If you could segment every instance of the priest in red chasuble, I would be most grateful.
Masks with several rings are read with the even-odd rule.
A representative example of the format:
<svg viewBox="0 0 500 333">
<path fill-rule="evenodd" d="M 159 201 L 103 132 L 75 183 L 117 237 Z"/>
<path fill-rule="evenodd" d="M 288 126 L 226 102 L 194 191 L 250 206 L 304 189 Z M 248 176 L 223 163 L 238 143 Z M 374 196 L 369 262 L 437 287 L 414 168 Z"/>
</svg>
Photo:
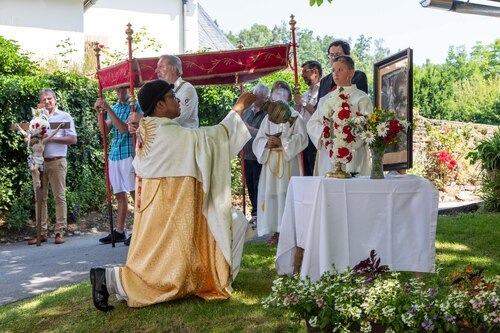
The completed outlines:
<svg viewBox="0 0 500 333">
<path fill-rule="evenodd" d="M 193 129 L 181 127 L 174 119 L 180 115 L 179 102 L 174 93 L 172 85 L 158 79 L 145 84 L 138 93 L 139 104 L 144 112 L 143 118 L 136 114 L 128 127 L 133 131 L 139 122 L 137 130 L 136 156 L 133 162 L 136 174 L 136 197 L 134 223 L 134 232 L 125 266 L 113 268 L 91 268 L 90 275 L 93 291 L 93 302 L 97 309 L 107 312 L 114 307 L 108 303 L 109 294 L 115 294 L 118 299 L 126 300 L 129 307 L 140 307 L 195 295 L 206 300 L 225 299 L 230 297 L 231 285 L 239 268 L 247 223 L 242 215 L 232 211 L 230 180 L 231 175 L 230 158 L 237 154 L 251 137 L 241 117 L 243 111 L 253 103 L 255 96 L 249 93 L 243 93 L 225 118 L 218 125 Z"/>
</svg>

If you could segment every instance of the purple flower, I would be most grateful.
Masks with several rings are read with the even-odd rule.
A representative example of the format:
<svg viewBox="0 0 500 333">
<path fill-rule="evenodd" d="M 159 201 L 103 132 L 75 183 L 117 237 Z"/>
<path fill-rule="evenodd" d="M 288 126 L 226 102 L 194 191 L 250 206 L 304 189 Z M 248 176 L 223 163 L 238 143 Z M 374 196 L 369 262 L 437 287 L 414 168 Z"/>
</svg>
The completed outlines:
<svg viewBox="0 0 500 333">
<path fill-rule="evenodd" d="M 433 298 L 437 297 L 438 293 L 436 288 L 430 288 L 429 291 L 431 298 Z"/>
<path fill-rule="evenodd" d="M 425 321 L 421 323 L 422 328 L 426 331 L 430 331 L 434 330 L 434 326 L 432 321 L 433 320 L 429 319 L 428 318 L 426 323 Z"/>
</svg>

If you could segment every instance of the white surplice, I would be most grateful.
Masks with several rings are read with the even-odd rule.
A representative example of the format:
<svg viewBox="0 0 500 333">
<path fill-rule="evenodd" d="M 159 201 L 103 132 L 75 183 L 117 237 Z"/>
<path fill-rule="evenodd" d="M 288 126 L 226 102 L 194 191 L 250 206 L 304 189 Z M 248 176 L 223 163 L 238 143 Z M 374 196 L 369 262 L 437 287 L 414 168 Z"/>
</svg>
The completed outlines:
<svg viewBox="0 0 500 333">
<path fill-rule="evenodd" d="M 263 119 L 257 135 L 253 143 L 253 151 L 259 163 L 263 165 L 259 181 L 258 190 L 257 231 L 259 236 L 271 233 L 278 232 L 285 204 L 288 185 L 291 176 L 298 176 L 303 175 L 302 157 L 300 153 L 307 147 L 308 141 L 306 127 L 298 112 L 294 111 L 291 116 L 296 118 L 294 124 L 290 126 L 289 122 L 282 124 L 276 124 L 270 121 L 267 116 Z M 282 147 L 276 148 L 270 148 L 266 147 L 268 140 L 268 135 L 272 135 L 281 132 L 281 137 Z"/>
<path fill-rule="evenodd" d="M 314 175 L 324 176 L 325 173 L 333 171 L 333 166 L 328 151 L 320 142 L 324 127 L 323 120 L 324 115 L 333 113 L 327 100 L 338 97 L 340 89 L 336 89 L 320 99 L 317 110 L 312 116 L 307 125 L 307 132 L 313 143 L 317 148 L 318 152 L 314 173 Z M 356 172 L 364 176 L 370 174 L 371 166 L 370 154 L 367 145 L 361 144 L 361 139 L 357 139 L 360 145 L 353 151 L 353 160 L 345 165 L 345 171 L 350 172 Z M 343 93 L 349 96 L 352 114 L 359 113 L 366 115 L 373 111 L 373 105 L 368 95 L 360 90 L 354 85 L 344 87 Z"/>
</svg>

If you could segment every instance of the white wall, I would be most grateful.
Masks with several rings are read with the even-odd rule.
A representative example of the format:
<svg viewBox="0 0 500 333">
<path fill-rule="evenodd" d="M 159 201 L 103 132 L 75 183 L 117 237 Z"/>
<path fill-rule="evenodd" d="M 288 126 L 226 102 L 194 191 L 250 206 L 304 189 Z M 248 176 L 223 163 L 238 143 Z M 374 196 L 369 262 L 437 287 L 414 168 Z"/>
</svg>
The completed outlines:
<svg viewBox="0 0 500 333">
<path fill-rule="evenodd" d="M 84 28 L 87 40 L 97 40 L 111 50 L 126 50 L 126 26 L 130 21 L 133 30 L 137 31 L 145 26 L 147 33 L 164 47 L 158 52 L 148 50 L 137 52 L 133 56 L 138 57 L 156 56 L 163 53 L 181 53 L 185 52 L 184 43 L 191 49 L 198 50 L 198 27 L 197 10 L 195 6 L 196 16 L 190 17 L 186 21 L 190 26 L 189 30 L 190 36 L 188 40 L 184 40 L 182 29 L 183 20 L 182 15 L 183 5 L 181 0 L 169 0 L 165 1 L 151 0 L 100 0 L 86 12 L 84 18 Z M 192 7 L 195 1 L 189 0 L 186 7 Z"/>
<path fill-rule="evenodd" d="M 184 53 L 187 51 L 194 51 L 199 50 L 199 36 L 198 13 L 198 0 L 188 0 L 185 6 L 185 23 L 184 32 L 185 40 L 184 49 L 178 53 Z"/>
<path fill-rule="evenodd" d="M 0 0 L 0 34 L 6 38 L 16 40 L 24 50 L 32 52 L 35 58 L 48 58 L 53 56 L 62 50 L 56 48 L 56 45 L 69 37 L 73 45 L 71 46 L 78 51 L 72 57 L 73 59 L 80 58 L 83 53 L 84 44 L 83 31 L 83 2 L 79 0 Z"/>
<path fill-rule="evenodd" d="M 82 0 L 0 0 L 0 35 L 18 41 L 22 48 L 33 53 L 35 59 L 47 59 L 55 56 L 63 50 L 56 48 L 57 44 L 69 38 L 73 48 L 77 50 L 70 58 L 81 62 L 84 56 L 84 48 L 85 40 L 96 41 L 105 45 L 107 49 L 126 51 L 126 24 L 130 22 L 135 32 L 145 27 L 149 36 L 154 38 L 164 47 L 158 52 L 153 51 L 135 52 L 134 57 L 157 56 L 164 53 L 176 54 L 199 50 L 198 17 L 197 0 L 188 0 L 185 6 L 182 0 L 99 0 L 84 13 Z M 183 20 L 183 10 L 186 16 Z"/>
</svg>

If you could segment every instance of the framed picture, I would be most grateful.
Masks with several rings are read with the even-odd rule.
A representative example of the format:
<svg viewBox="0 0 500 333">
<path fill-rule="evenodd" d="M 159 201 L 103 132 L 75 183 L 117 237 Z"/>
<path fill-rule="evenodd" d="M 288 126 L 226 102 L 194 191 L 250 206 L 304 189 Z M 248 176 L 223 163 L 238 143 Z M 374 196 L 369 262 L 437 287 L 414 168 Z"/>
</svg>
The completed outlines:
<svg viewBox="0 0 500 333">
<path fill-rule="evenodd" d="M 409 48 L 384 59 L 374 64 L 374 86 L 375 106 L 390 111 L 394 111 L 399 119 L 404 119 L 411 123 L 413 122 L 413 72 L 412 49 Z M 410 127 L 407 134 L 401 134 L 401 142 L 393 146 L 389 147 L 384 156 L 384 170 L 402 170 L 412 168 L 413 164 L 412 143 L 412 131 Z"/>
</svg>

